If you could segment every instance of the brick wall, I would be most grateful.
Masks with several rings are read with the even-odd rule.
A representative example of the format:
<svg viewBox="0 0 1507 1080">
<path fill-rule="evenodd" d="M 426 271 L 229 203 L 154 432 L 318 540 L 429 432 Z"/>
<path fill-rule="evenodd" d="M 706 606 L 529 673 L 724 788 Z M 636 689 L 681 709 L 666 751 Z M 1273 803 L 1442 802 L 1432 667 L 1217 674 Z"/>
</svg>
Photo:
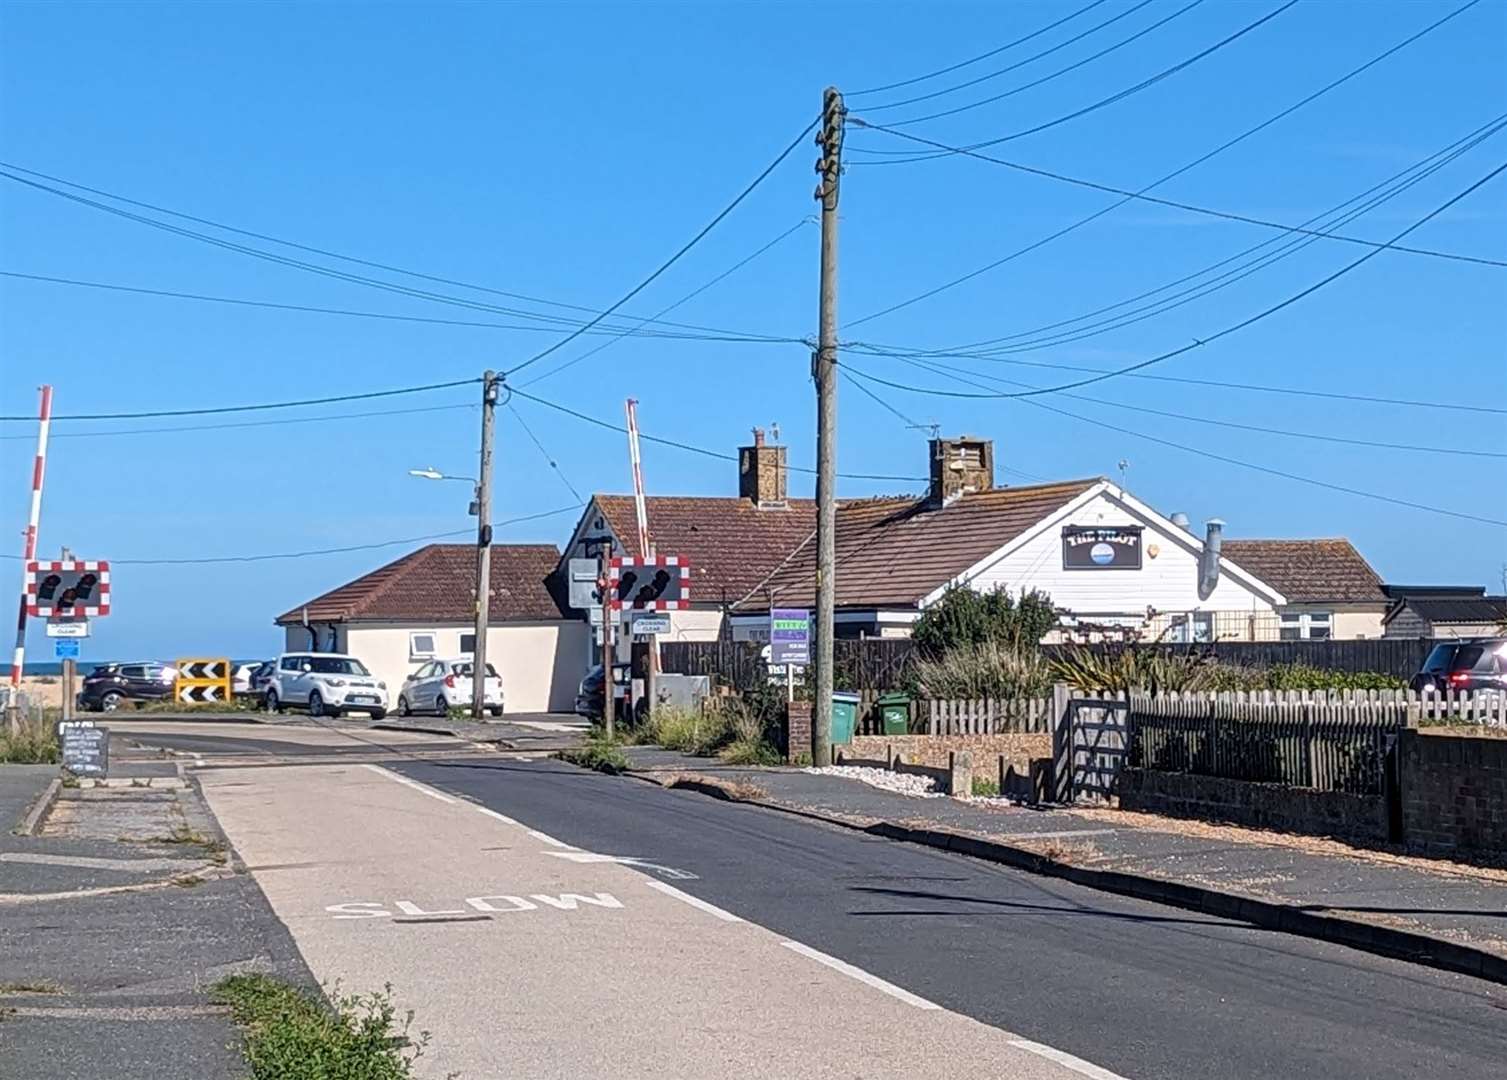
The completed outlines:
<svg viewBox="0 0 1507 1080">
<path fill-rule="evenodd" d="M 785 744 L 783 748 L 787 763 L 794 764 L 804 759 L 808 764 L 812 750 L 812 706 L 810 702 L 789 702 L 786 707 Z"/>
<path fill-rule="evenodd" d="M 943 736 L 916 735 L 898 736 L 855 736 L 847 750 L 855 758 L 886 760 L 886 747 L 890 747 L 909 762 L 944 769 L 948 767 L 950 753 L 954 751 L 970 752 L 974 776 L 981 779 L 998 780 L 999 757 L 1003 756 L 1022 775 L 1029 773 L 1029 763 L 1032 758 L 1050 758 L 1052 754 L 1052 737 L 1050 733 L 1034 734 L 955 735 Z"/>
<path fill-rule="evenodd" d="M 1404 838 L 1409 848 L 1427 855 L 1484 854 L 1507 854 L 1507 738 L 1479 737 L 1426 729 L 1404 731 L 1399 744 L 1399 770 Z"/>
<path fill-rule="evenodd" d="M 1388 818 L 1384 796 L 1363 796 L 1273 784 L 1231 780 L 1216 777 L 1125 767 L 1120 770 L 1118 781 L 1119 807 L 1123 809 L 1340 838 L 1362 843 L 1385 843 L 1388 838 Z"/>
</svg>

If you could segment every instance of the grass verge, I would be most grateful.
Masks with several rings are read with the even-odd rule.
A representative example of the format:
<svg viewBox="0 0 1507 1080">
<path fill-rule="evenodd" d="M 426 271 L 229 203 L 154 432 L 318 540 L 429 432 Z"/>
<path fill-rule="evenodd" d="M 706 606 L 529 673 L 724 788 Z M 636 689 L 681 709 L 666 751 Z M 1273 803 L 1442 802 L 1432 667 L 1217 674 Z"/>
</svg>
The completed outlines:
<svg viewBox="0 0 1507 1080">
<path fill-rule="evenodd" d="M 728 764 L 741 765 L 778 765 L 782 763 L 781 756 L 775 747 L 761 739 L 740 738 L 724 747 L 719 753 L 720 759 Z"/>
<path fill-rule="evenodd" d="M 18 729 L 10 731 L 0 720 L 0 763 L 27 764 L 53 764 L 60 760 L 59 749 L 53 724 L 45 720 L 23 719 Z"/>
<path fill-rule="evenodd" d="M 399 1021 L 390 986 L 368 995 L 335 996 L 329 1003 L 299 988 L 262 974 L 243 974 L 229 977 L 214 986 L 214 1000 L 227 1006 L 244 1034 L 243 1054 L 253 1080 L 410 1080 L 414 1061 L 421 1055 L 429 1037 L 427 1031 L 410 1040 L 411 1012 Z"/>
</svg>

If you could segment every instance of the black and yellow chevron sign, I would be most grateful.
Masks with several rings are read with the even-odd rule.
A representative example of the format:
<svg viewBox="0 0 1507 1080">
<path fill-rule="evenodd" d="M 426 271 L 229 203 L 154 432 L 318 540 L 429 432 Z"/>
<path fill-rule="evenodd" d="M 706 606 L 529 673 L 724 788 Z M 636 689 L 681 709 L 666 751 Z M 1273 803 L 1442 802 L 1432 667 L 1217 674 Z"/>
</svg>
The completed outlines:
<svg viewBox="0 0 1507 1080">
<path fill-rule="evenodd" d="M 177 675 L 174 690 L 174 699 L 179 702 L 196 704 L 200 703 L 229 702 L 232 696 L 232 664 L 228 658 L 183 658 L 176 662 Z"/>
</svg>

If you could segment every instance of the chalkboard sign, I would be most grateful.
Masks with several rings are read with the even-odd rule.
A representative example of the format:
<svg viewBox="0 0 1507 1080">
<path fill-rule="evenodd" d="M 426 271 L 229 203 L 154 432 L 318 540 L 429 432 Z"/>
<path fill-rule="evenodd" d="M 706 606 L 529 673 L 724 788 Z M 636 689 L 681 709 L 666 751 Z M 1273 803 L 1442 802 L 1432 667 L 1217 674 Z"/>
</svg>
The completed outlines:
<svg viewBox="0 0 1507 1080">
<path fill-rule="evenodd" d="M 109 735 L 108 729 L 96 726 L 91 722 L 66 722 L 58 724 L 58 734 L 64 769 L 74 775 L 96 777 L 107 776 Z"/>
</svg>

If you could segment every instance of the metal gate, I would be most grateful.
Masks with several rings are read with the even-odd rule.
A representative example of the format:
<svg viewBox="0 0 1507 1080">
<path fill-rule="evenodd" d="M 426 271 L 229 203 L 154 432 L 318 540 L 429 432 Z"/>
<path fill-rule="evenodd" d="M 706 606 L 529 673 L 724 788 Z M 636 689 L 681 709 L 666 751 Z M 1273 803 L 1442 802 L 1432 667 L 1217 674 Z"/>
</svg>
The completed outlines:
<svg viewBox="0 0 1507 1080">
<path fill-rule="evenodd" d="M 1129 701 L 1122 697 L 1072 698 L 1068 704 L 1071 745 L 1071 800 L 1107 802 L 1117 791 L 1117 779 L 1126 755 Z"/>
</svg>

